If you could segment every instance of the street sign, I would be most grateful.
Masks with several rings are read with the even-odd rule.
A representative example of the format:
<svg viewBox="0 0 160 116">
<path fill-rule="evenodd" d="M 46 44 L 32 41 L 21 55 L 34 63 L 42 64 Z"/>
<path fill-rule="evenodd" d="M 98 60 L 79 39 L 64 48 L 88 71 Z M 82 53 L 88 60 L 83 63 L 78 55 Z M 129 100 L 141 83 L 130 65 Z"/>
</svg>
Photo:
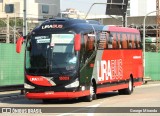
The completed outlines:
<svg viewBox="0 0 160 116">
<path fill-rule="evenodd" d="M 106 11 L 106 15 L 119 15 L 124 16 L 126 12 L 128 3 L 128 0 L 107 0 Z"/>
</svg>

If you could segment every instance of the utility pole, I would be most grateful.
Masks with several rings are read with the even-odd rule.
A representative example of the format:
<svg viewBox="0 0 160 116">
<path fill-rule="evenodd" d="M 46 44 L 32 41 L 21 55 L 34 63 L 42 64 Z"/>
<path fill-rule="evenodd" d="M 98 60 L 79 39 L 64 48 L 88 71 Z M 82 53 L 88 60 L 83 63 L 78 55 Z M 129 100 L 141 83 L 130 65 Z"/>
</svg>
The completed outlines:
<svg viewBox="0 0 160 116">
<path fill-rule="evenodd" d="M 6 43 L 9 43 L 10 41 L 10 37 L 9 26 L 10 28 L 9 23 L 9 15 L 7 15 L 7 26 L 6 39 Z"/>
<path fill-rule="evenodd" d="M 123 24 L 122 23 L 123 27 L 127 27 L 127 14 L 125 12 L 123 15 L 123 22 L 122 20 Z"/>
<path fill-rule="evenodd" d="M 23 36 L 26 36 L 27 34 L 27 0 L 24 0 L 24 7 L 23 14 L 24 12 L 23 21 Z"/>
<path fill-rule="evenodd" d="M 14 45 L 16 42 L 16 21 L 17 23 L 16 18 L 16 12 L 15 15 L 15 19 L 14 32 Z"/>
<path fill-rule="evenodd" d="M 157 24 L 156 22 L 157 26 L 156 37 L 156 51 L 158 52 L 159 47 L 160 33 L 160 11 L 158 10 L 160 10 L 159 6 L 160 8 L 159 1 L 160 0 L 156 0 L 156 11 L 157 9 L 156 16 L 156 20 Z"/>
</svg>

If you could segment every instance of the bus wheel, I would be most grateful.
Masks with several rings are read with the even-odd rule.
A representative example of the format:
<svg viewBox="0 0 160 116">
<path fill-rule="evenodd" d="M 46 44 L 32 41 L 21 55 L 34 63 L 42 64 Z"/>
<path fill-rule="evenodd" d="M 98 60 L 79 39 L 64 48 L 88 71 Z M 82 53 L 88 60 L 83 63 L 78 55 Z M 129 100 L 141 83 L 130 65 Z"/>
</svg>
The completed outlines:
<svg viewBox="0 0 160 116">
<path fill-rule="evenodd" d="M 120 95 L 125 95 L 123 94 L 127 95 L 130 95 L 133 91 L 133 80 L 134 79 L 130 78 L 128 84 L 128 88 L 119 90 L 118 91 Z"/>
<path fill-rule="evenodd" d="M 130 94 L 133 92 L 133 79 L 131 77 L 129 80 L 128 87 L 129 88 L 127 88 L 125 93 L 129 95 Z"/>
<path fill-rule="evenodd" d="M 93 83 L 91 83 L 90 86 L 90 95 L 86 96 L 85 99 L 87 102 L 91 102 L 92 100 L 96 99 L 96 93 L 95 92 Z"/>
</svg>

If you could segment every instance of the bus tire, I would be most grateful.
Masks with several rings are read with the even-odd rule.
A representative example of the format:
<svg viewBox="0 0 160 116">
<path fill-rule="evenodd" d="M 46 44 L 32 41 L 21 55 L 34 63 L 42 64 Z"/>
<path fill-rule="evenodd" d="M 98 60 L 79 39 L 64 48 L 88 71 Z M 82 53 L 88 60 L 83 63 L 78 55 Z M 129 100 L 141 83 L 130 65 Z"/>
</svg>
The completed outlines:
<svg viewBox="0 0 160 116">
<path fill-rule="evenodd" d="M 96 99 L 96 95 L 95 88 L 93 83 L 91 83 L 89 88 L 91 89 L 89 89 L 90 93 L 89 95 L 85 97 L 85 101 L 87 102 L 91 102 L 92 100 Z"/>
<path fill-rule="evenodd" d="M 133 80 L 131 76 L 128 83 L 128 88 L 123 89 L 119 90 L 118 91 L 120 95 L 130 95 L 133 91 Z"/>
<path fill-rule="evenodd" d="M 133 91 L 133 81 L 132 77 L 130 77 L 128 85 L 128 87 L 125 91 L 125 94 L 130 95 Z"/>
</svg>

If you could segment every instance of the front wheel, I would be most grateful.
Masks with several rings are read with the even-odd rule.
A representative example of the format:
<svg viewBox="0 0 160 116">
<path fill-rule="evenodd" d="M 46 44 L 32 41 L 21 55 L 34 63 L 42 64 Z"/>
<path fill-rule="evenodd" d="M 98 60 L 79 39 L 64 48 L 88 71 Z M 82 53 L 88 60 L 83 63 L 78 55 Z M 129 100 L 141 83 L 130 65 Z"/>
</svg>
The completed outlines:
<svg viewBox="0 0 160 116">
<path fill-rule="evenodd" d="M 89 95 L 85 97 L 85 99 L 87 102 L 91 102 L 92 100 L 96 99 L 96 94 L 93 83 L 91 83 L 90 86 L 90 94 Z"/>
</svg>

